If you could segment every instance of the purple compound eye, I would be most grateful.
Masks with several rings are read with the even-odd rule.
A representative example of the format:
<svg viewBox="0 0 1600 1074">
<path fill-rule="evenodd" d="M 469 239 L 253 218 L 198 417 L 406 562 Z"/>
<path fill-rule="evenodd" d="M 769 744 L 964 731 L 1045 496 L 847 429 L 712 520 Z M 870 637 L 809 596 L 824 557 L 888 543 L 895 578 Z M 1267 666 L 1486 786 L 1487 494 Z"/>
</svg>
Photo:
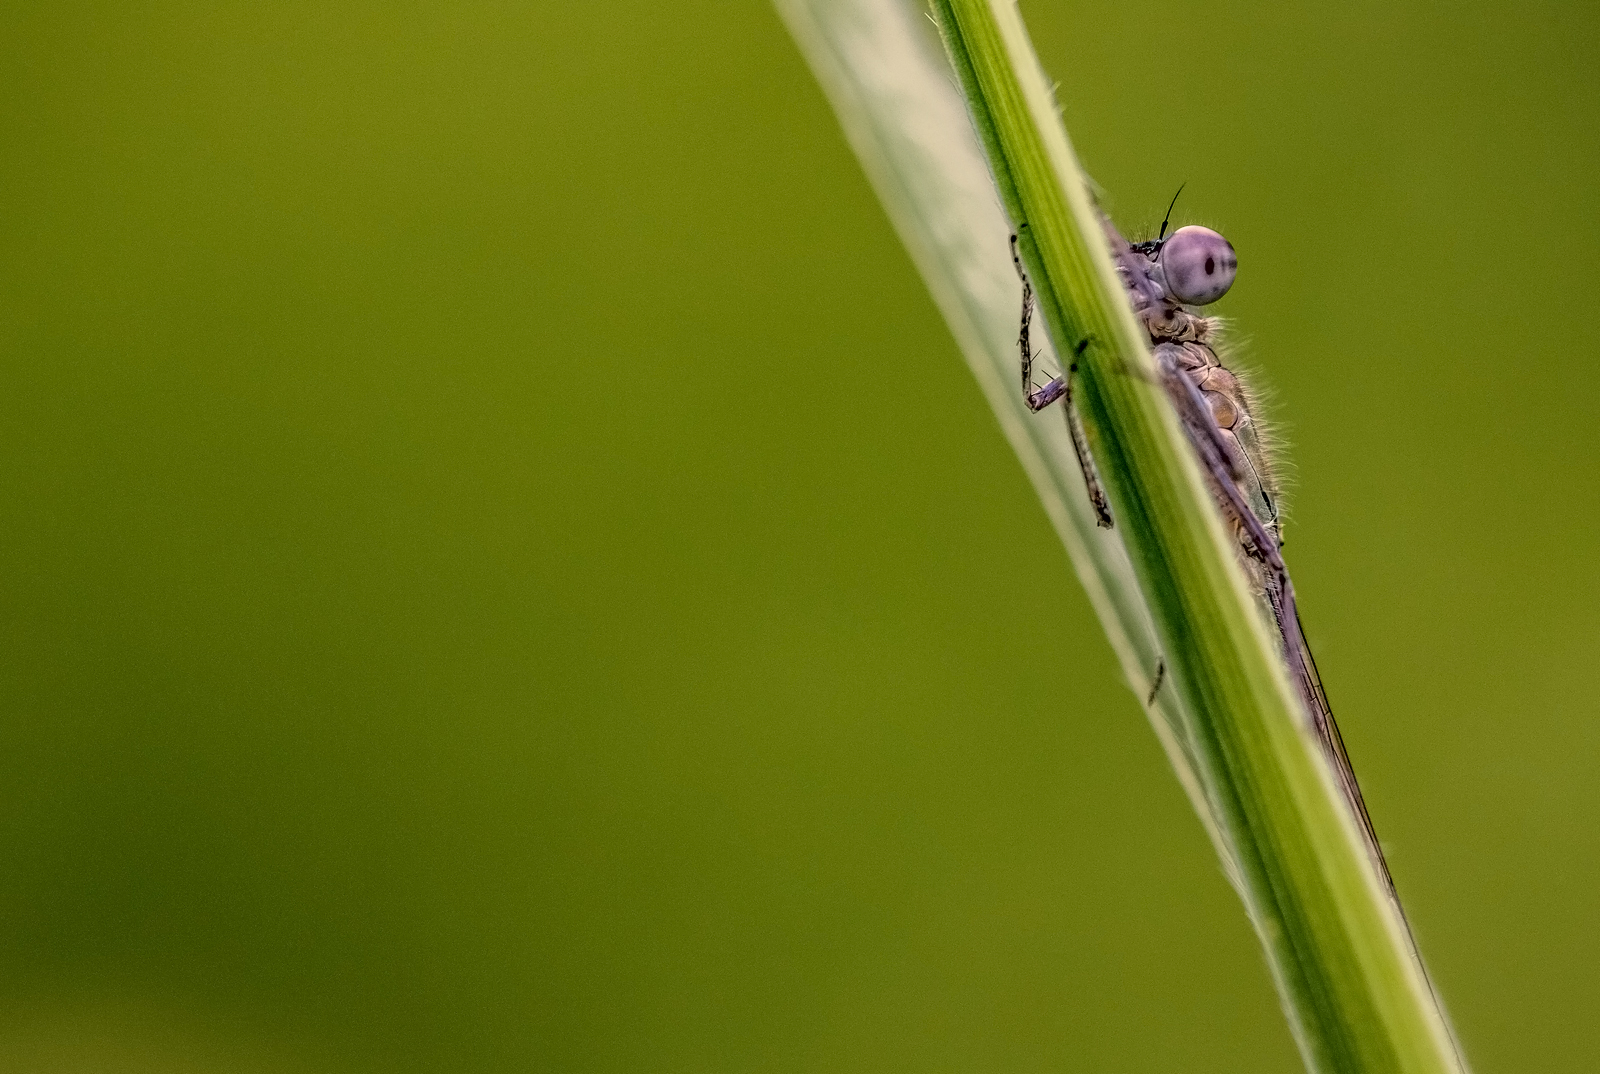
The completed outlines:
<svg viewBox="0 0 1600 1074">
<path fill-rule="evenodd" d="M 1162 246 L 1159 256 L 1167 291 L 1170 297 L 1186 305 L 1204 305 L 1217 301 L 1230 289 L 1236 275 L 1237 257 L 1233 247 L 1221 234 L 1207 228 L 1192 225 L 1179 228 Z"/>
</svg>

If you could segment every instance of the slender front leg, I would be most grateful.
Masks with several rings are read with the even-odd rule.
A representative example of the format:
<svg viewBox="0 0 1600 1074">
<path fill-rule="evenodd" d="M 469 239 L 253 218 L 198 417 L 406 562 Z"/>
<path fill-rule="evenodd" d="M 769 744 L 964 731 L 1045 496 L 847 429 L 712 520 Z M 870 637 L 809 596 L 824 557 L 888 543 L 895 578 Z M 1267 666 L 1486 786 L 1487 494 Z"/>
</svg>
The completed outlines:
<svg viewBox="0 0 1600 1074">
<path fill-rule="evenodd" d="M 1094 337 L 1087 337 L 1079 342 L 1062 376 L 1054 378 L 1041 389 L 1035 389 L 1032 382 L 1032 366 L 1035 355 L 1032 350 L 1030 336 L 1033 295 L 1031 284 L 1022 264 L 1018 250 L 1018 234 L 1010 237 L 1011 257 L 1022 284 L 1022 298 L 1018 344 L 1020 354 L 1021 383 L 1024 400 L 1029 409 L 1036 413 L 1059 400 L 1063 402 L 1067 425 L 1097 524 L 1100 528 L 1111 528 L 1113 524 L 1108 501 L 1098 478 L 1085 434 L 1072 398 L 1072 378 L 1077 370 L 1077 359 L 1082 355 Z"/>
</svg>

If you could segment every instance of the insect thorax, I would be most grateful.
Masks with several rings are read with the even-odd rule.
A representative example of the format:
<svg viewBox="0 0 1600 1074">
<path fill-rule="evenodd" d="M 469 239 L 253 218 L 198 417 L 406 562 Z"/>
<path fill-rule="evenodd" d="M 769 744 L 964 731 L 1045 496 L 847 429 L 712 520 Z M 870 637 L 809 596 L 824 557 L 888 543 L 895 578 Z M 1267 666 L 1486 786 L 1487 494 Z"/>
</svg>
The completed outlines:
<svg viewBox="0 0 1600 1074">
<path fill-rule="evenodd" d="M 1138 247 L 1123 247 L 1124 255 L 1115 257 L 1117 268 L 1134 311 L 1145 328 L 1153 348 L 1177 365 L 1201 393 L 1227 444 L 1241 488 L 1254 513 L 1276 539 L 1279 529 L 1279 495 L 1263 435 L 1253 416 L 1250 393 L 1237 374 L 1224 366 L 1216 353 L 1222 322 L 1195 314 L 1168 294 L 1156 252 Z"/>
<path fill-rule="evenodd" d="M 1118 258 L 1118 272 L 1136 314 L 1145 328 L 1153 344 L 1165 342 L 1183 342 L 1208 343 L 1216 331 L 1216 323 L 1213 319 L 1195 315 L 1167 295 L 1160 266 L 1143 253 L 1131 250 L 1126 258 Z"/>
</svg>

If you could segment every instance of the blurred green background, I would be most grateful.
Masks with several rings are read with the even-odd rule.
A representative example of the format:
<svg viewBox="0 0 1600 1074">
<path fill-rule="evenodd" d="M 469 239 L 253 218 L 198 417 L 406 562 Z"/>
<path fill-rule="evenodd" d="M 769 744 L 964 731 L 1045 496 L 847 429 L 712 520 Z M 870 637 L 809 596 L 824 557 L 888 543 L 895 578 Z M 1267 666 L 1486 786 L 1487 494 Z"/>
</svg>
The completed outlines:
<svg viewBox="0 0 1600 1074">
<path fill-rule="evenodd" d="M 764 4 L 323 3 L 21 3 L 0 14 L 0 1068 L 20 1071 L 1288 1071 L 1299 1066 L 1251 933 L 1021 473 L 776 15 Z M 1600 821 L 1594 339 L 1589 329 L 1600 196 L 1600 12 L 1592 3 L 1306 6 L 1034 3 L 1023 4 L 1082 157 L 1128 231 L 1152 224 L 1181 181 L 1180 218 L 1224 229 L 1244 261 L 1225 311 L 1274 396 L 1298 478 L 1288 547 L 1317 654 L 1418 933 L 1477 1070 L 1587 1071 L 1600 1062 Z"/>
</svg>

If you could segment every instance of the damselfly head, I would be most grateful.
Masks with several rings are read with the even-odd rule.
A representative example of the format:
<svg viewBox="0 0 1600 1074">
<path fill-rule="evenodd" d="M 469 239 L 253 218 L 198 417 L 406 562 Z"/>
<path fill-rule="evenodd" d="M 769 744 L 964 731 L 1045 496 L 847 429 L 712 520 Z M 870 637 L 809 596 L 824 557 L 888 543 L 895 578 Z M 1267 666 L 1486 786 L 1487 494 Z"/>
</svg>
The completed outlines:
<svg viewBox="0 0 1600 1074">
<path fill-rule="evenodd" d="M 1157 257 L 1169 297 L 1185 305 L 1204 305 L 1217 301 L 1230 289 L 1236 275 L 1237 257 L 1233 247 L 1221 234 L 1207 228 L 1191 225 L 1180 228 L 1161 244 Z"/>
</svg>

